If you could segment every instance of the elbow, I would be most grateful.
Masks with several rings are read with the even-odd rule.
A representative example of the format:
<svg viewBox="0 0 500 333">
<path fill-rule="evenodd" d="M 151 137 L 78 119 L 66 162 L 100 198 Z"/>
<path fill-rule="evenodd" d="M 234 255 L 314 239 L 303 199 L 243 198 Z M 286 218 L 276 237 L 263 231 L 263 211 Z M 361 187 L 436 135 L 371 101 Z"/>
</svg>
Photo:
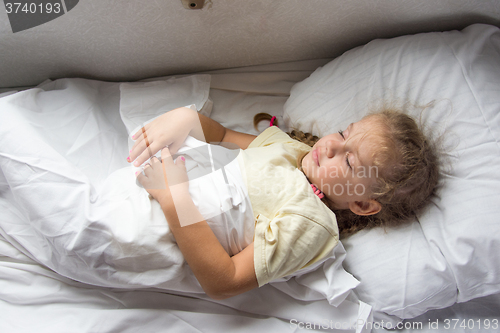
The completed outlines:
<svg viewBox="0 0 500 333">
<path fill-rule="evenodd" d="M 212 288 L 208 290 L 204 288 L 206 295 L 210 297 L 211 299 L 216 300 L 222 300 L 230 298 L 233 296 L 235 296 L 240 293 L 233 293 L 226 291 L 228 290 L 223 290 L 216 288 Z"/>
<path fill-rule="evenodd" d="M 214 300 L 222 300 L 230 298 L 245 292 L 248 290 L 237 285 L 232 286 L 227 284 L 219 284 L 215 286 L 206 287 L 208 286 L 203 287 L 204 290 L 207 296 Z"/>
</svg>

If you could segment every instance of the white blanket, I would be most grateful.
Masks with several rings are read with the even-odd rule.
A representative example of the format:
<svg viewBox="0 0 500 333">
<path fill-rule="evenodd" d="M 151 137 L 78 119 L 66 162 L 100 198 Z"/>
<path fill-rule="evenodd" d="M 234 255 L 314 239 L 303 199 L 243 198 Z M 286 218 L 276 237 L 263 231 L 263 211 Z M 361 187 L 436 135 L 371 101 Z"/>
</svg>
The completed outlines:
<svg viewBox="0 0 500 333">
<path fill-rule="evenodd" d="M 93 128 L 86 126 L 75 136 L 75 126 L 69 126 L 67 119 L 78 118 L 83 115 L 60 114 L 55 108 L 49 117 L 37 117 L 37 110 L 26 108 L 26 112 L 4 112 L 1 125 L 2 145 L 1 167 L 10 190 L 11 203 L 21 214 L 20 224 L 2 220 L 1 228 L 38 262 L 69 278 L 94 285 L 123 288 L 153 287 L 186 292 L 203 292 L 177 246 L 158 203 L 148 197 L 148 193 L 137 184 L 133 168 L 129 166 L 113 171 L 97 188 L 83 172 L 67 158 L 51 146 L 50 136 L 55 132 L 72 151 L 85 142 L 85 137 L 94 138 Z M 190 192 L 195 203 L 230 256 L 240 251 L 253 241 L 253 216 L 236 158 L 238 152 L 212 146 L 189 137 L 179 153 L 186 157 L 186 164 L 190 181 Z M 37 98 L 36 89 L 9 96 L 6 105 Z M 101 164 L 110 163 L 107 159 L 101 160 L 99 154 L 90 154 L 82 157 Z M 89 111 L 85 124 L 94 115 Z M 216 171 L 214 165 L 224 166 Z M 71 137 L 76 138 L 73 142 L 66 141 Z M 122 151 L 123 160 L 128 155 Z M 62 122 L 64 126 L 53 126 Z"/>
</svg>

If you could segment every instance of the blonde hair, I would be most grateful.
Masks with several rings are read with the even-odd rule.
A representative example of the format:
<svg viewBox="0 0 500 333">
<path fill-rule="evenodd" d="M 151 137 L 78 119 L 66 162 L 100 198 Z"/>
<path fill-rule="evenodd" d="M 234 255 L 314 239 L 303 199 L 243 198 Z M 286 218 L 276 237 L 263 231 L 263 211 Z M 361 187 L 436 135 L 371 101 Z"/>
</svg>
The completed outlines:
<svg viewBox="0 0 500 333">
<path fill-rule="evenodd" d="M 365 228 L 380 226 L 394 226 L 406 221 L 411 217 L 416 215 L 423 207 L 427 205 L 435 194 L 439 179 L 439 162 L 434 144 L 428 140 L 413 118 L 396 109 L 387 108 L 383 110 L 369 115 L 364 118 L 375 118 L 380 133 L 376 151 L 374 155 L 374 165 L 378 167 L 379 175 L 371 189 L 372 197 L 382 205 L 382 209 L 377 214 L 365 216 L 356 215 L 348 209 L 340 210 L 332 209 L 336 215 L 341 236 L 347 236 Z M 293 138 L 312 146 L 316 143 L 318 137 L 295 130 L 287 134 Z M 271 116 L 264 114 L 259 114 L 254 117 L 254 128 L 262 120 L 269 120 Z"/>
</svg>

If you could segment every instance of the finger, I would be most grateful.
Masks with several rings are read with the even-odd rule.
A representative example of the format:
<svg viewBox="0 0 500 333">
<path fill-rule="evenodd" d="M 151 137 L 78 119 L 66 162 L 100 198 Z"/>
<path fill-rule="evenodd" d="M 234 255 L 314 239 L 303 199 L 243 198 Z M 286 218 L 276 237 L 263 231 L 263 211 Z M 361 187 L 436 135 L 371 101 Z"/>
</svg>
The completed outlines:
<svg viewBox="0 0 500 333">
<path fill-rule="evenodd" d="M 185 160 L 184 156 L 180 156 L 176 158 L 175 163 L 177 165 L 181 165 L 185 167 Z"/>
<path fill-rule="evenodd" d="M 179 141 L 181 142 L 177 141 L 178 142 L 173 142 L 172 144 L 168 145 L 168 148 L 171 155 L 172 155 L 176 154 L 183 144 L 185 142 Z"/>
<path fill-rule="evenodd" d="M 151 161 L 151 165 L 156 168 L 157 165 L 162 163 L 160 161 L 156 156 L 153 156 L 150 161 Z"/>
<path fill-rule="evenodd" d="M 144 151 L 145 147 L 146 149 L 145 142 L 141 136 L 139 139 L 137 139 L 132 147 L 129 152 L 129 155 L 127 159 L 128 162 L 132 162 Z"/>
<path fill-rule="evenodd" d="M 173 163 L 172 156 L 168 147 L 164 147 L 161 151 L 161 155 L 162 163 L 164 162 L 169 163 Z"/>
<path fill-rule="evenodd" d="M 145 182 L 145 175 L 140 171 L 136 171 L 136 173 L 135 173 L 137 181 L 141 184 L 142 187 L 143 185 L 144 180 Z"/>
<path fill-rule="evenodd" d="M 145 167 L 143 173 L 144 171 L 145 176 L 148 178 L 154 178 L 155 176 L 155 170 L 153 166 L 147 166 L 149 167 Z"/>
<path fill-rule="evenodd" d="M 142 136 L 140 135 L 144 133 L 149 129 L 150 125 L 151 124 L 147 124 L 142 127 L 135 133 L 132 135 L 132 139 L 135 140 L 136 140 Z"/>
<path fill-rule="evenodd" d="M 159 147 L 155 144 L 154 143 L 148 147 L 145 147 L 144 145 L 144 149 L 139 155 L 134 162 L 134 166 L 138 166 L 140 165 L 156 154 L 157 151 L 158 153 Z"/>
<path fill-rule="evenodd" d="M 152 139 L 152 133 L 149 133 L 149 138 L 146 132 L 139 137 L 132 147 L 130 153 L 136 155 L 136 156 L 131 156 L 131 158 L 134 157 L 134 158 L 145 150 L 146 149 L 153 143 L 154 139 Z"/>
<path fill-rule="evenodd" d="M 142 144 L 144 143 L 143 137 L 142 135 L 136 139 L 131 149 L 131 152 Z"/>
<path fill-rule="evenodd" d="M 136 159 L 136 157 L 140 154 L 151 145 L 153 140 L 154 135 L 150 128 L 150 124 L 143 126 L 136 134 L 132 137 L 137 139 L 133 146 L 129 153 L 129 157 L 127 160 L 130 162 Z M 153 154 L 155 153 L 157 152 L 153 152 Z"/>
<path fill-rule="evenodd" d="M 139 146 L 145 142 L 144 140 L 146 136 L 146 135 L 150 134 L 150 138 L 151 136 L 151 135 L 146 128 L 147 127 L 143 127 L 136 133 L 132 136 L 133 140 L 135 140 L 132 150 Z M 142 131 L 142 129 L 145 129 L 145 132 Z"/>
</svg>

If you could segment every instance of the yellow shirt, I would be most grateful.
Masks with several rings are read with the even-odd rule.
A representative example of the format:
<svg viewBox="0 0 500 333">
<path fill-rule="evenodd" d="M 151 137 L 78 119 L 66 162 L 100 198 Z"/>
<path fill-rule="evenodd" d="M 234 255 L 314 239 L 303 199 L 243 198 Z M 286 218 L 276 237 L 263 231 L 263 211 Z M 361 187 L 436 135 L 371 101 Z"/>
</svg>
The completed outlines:
<svg viewBox="0 0 500 333">
<path fill-rule="evenodd" d="M 238 158 L 245 180 L 255 218 L 254 249 L 254 260 L 255 270 L 259 287 L 273 280 L 293 273 L 298 270 L 316 262 L 326 256 L 338 243 L 338 229 L 335 216 L 331 210 L 315 195 L 306 177 L 297 167 L 297 158 L 310 151 L 310 147 L 291 138 L 277 127 L 273 126 L 265 130 L 251 143 L 247 149 L 242 151 Z"/>
</svg>

